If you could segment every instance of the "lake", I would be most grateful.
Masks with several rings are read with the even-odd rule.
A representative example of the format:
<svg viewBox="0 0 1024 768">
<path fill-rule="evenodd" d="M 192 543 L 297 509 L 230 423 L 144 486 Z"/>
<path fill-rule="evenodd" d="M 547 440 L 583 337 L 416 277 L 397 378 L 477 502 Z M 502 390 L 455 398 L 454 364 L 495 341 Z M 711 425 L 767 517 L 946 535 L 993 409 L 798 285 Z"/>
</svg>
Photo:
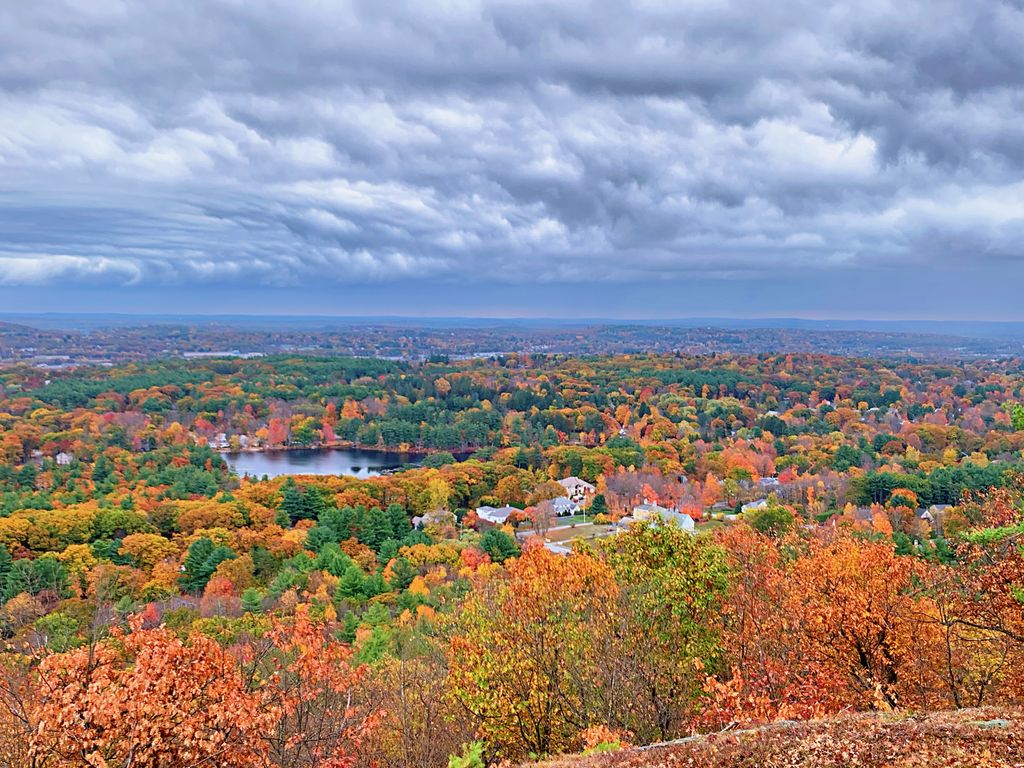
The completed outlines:
<svg viewBox="0 0 1024 768">
<path fill-rule="evenodd" d="M 292 474 L 331 475 L 351 475 L 362 478 L 379 475 L 383 470 L 394 469 L 408 463 L 420 463 L 422 456 L 392 452 L 324 448 L 232 453 L 221 454 L 226 462 L 239 476 L 248 475 L 259 479 L 265 475 L 271 477 Z"/>
</svg>

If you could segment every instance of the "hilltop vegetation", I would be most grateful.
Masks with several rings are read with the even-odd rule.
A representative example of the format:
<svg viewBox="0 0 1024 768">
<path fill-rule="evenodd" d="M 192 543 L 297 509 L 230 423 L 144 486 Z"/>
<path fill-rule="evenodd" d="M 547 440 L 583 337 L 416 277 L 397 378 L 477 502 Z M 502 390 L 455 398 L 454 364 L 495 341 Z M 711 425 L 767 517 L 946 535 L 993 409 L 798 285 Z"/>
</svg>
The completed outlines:
<svg viewBox="0 0 1024 768">
<path fill-rule="evenodd" d="M 1024 482 L 1024 379 L 1019 361 L 919 365 L 808 355 L 717 356 L 639 355 L 604 357 L 519 357 L 416 363 L 348 358 L 164 361 L 56 373 L 19 365 L 0 370 L 0 618 L 4 644 L 0 674 L 0 766 L 176 765 L 442 767 L 464 752 L 466 765 L 576 752 L 601 744 L 645 743 L 787 719 L 805 720 L 854 711 L 911 712 L 1019 704 L 1024 689 Z M 419 451 L 424 465 L 379 477 L 237 478 L 215 448 L 268 449 L 327 445 Z M 595 486 L 581 503 L 590 520 L 559 525 L 547 516 L 568 475 Z M 697 521 L 695 535 L 657 516 L 641 521 L 633 510 L 643 503 Z M 476 509 L 517 507 L 503 525 L 492 525 Z"/>
<path fill-rule="evenodd" d="M 593 756 L 544 761 L 542 768 L 666 768 L 670 766 L 701 766 L 705 768 L 842 768 L 853 765 L 868 768 L 1006 768 L 1018 766 L 1024 750 L 1024 729 L 1021 725 L 1022 711 L 989 709 L 914 716 L 874 715 L 842 716 L 827 720 L 802 723 L 788 722 L 738 733 L 725 733 L 641 750 L 619 749 L 610 752 L 598 750 Z"/>
</svg>

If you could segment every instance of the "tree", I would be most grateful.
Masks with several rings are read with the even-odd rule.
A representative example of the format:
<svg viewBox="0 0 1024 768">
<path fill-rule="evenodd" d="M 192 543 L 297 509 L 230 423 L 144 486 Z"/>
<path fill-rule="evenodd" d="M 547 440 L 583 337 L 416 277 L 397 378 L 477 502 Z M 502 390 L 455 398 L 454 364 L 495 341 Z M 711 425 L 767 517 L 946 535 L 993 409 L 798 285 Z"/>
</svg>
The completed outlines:
<svg viewBox="0 0 1024 768">
<path fill-rule="evenodd" d="M 248 691 L 232 657 L 212 640 L 196 634 L 186 643 L 164 628 L 144 630 L 136 624 L 133 632 L 114 631 L 112 637 L 93 648 L 83 648 L 45 658 L 39 668 L 41 702 L 32 715 L 34 723 L 31 745 L 32 756 L 39 761 L 53 760 L 64 766 L 127 768 L 138 765 L 200 766 L 208 762 L 231 768 L 258 765 L 260 758 L 258 733 L 268 725 L 268 713 L 261 712 L 260 699 Z"/>
<path fill-rule="evenodd" d="M 397 591 L 403 591 L 411 584 L 416 574 L 409 561 L 403 557 L 399 557 L 391 564 L 391 575 L 390 584 L 393 589 Z"/>
<path fill-rule="evenodd" d="M 361 541 L 375 551 L 379 551 L 380 547 L 385 541 L 394 537 L 394 533 L 389 515 L 378 507 L 374 507 L 368 512 L 365 525 L 359 537 Z"/>
<path fill-rule="evenodd" d="M 263 609 L 263 597 L 259 590 L 253 587 L 244 590 L 241 596 L 241 608 L 248 613 L 261 613 Z"/>
<path fill-rule="evenodd" d="M 540 536 L 545 536 L 551 527 L 556 517 L 553 505 L 550 500 L 545 500 L 537 503 L 534 507 L 527 509 L 527 514 L 532 526 L 534 533 Z"/>
<path fill-rule="evenodd" d="M 605 658 L 616 667 L 617 685 L 611 686 L 617 722 L 609 723 L 633 732 L 644 741 L 669 739 L 683 732 L 698 705 L 704 677 L 694 672 L 715 669 L 723 657 L 719 620 L 729 586 L 728 567 L 724 550 L 702 537 L 696 537 L 675 526 L 640 524 L 632 526 L 626 533 L 601 541 L 597 553 L 611 569 L 620 588 L 617 610 L 619 628 Z"/>
<path fill-rule="evenodd" d="M 184 590 L 191 592 L 200 592 L 204 590 L 207 583 L 219 565 L 226 560 L 236 557 L 235 553 L 228 547 L 221 545 L 215 545 L 208 537 L 203 537 L 196 540 L 188 549 L 183 565 L 183 573 L 179 580 Z"/>
<path fill-rule="evenodd" d="M 271 652 L 254 654 L 261 667 L 255 677 L 272 682 L 261 690 L 263 707 L 274 716 L 262 735 L 270 765 L 279 768 L 348 768 L 354 765 L 358 750 L 378 719 L 377 713 L 356 704 L 356 696 L 365 674 L 365 668 L 354 664 L 350 646 L 336 639 L 337 626 L 334 622 L 312 619 L 307 606 L 299 606 L 293 619 L 275 622 L 264 644 Z"/>
<path fill-rule="evenodd" d="M 310 515 L 302 493 L 291 477 L 288 477 L 282 486 L 281 493 L 281 500 L 279 506 L 279 510 L 287 515 L 289 522 L 294 525 L 299 519 L 305 519 Z"/>
<path fill-rule="evenodd" d="M 513 537 L 498 528 L 491 528 L 482 535 L 479 548 L 489 555 L 492 561 L 502 563 L 509 558 L 517 556 L 520 550 Z"/>
<path fill-rule="evenodd" d="M 348 567 L 345 571 L 338 588 L 339 593 L 344 597 L 350 599 L 357 600 L 362 598 L 365 579 L 363 572 L 354 564 Z"/>
<path fill-rule="evenodd" d="M 791 530 L 794 524 L 794 516 L 791 510 L 772 500 L 769 504 L 759 509 L 752 510 L 744 515 L 744 520 L 755 530 L 766 535 L 777 537 L 781 536 Z"/>
<path fill-rule="evenodd" d="M 412 524 L 404 508 L 400 504 L 394 503 L 387 506 L 386 512 L 391 525 L 391 529 L 394 537 L 400 539 L 412 531 Z"/>
<path fill-rule="evenodd" d="M 533 753 L 544 754 L 571 750 L 579 746 L 579 733 L 604 718 L 599 694 L 604 661 L 599 651 L 613 624 L 608 608 L 617 601 L 618 590 L 609 568 L 589 555 L 558 556 L 539 546 L 529 549 L 509 567 L 507 579 L 491 579 L 469 597 L 459 611 L 448 655 L 451 694 L 477 719 L 478 733 L 503 756 L 514 759 Z"/>
</svg>

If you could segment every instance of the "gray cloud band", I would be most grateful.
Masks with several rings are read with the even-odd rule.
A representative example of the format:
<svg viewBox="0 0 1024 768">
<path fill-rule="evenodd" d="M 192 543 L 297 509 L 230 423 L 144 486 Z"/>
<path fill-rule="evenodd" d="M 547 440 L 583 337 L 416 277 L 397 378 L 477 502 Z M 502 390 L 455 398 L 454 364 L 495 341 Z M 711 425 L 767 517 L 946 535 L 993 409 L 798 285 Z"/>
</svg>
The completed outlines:
<svg viewBox="0 0 1024 768">
<path fill-rule="evenodd" d="M 763 272 L 1020 257 L 1024 216 L 1024 11 L 1019 3 L 714 3 L 381 3 L 211 2 L 198 5 L 39 0 L 0 8 L 0 284 L 36 284 L 59 280 L 133 283 L 249 279 L 271 285 L 330 279 L 343 283 L 424 277 L 458 280 L 630 280 L 697 275 L 726 278 Z"/>
</svg>

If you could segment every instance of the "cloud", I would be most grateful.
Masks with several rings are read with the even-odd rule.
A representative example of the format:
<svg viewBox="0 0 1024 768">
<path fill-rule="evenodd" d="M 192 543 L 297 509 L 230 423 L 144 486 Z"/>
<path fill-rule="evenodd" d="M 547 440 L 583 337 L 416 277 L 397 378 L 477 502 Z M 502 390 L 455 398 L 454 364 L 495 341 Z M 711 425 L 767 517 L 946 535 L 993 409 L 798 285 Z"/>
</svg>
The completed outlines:
<svg viewBox="0 0 1024 768">
<path fill-rule="evenodd" d="M 212 0 L 206 3 L 39 0 L 0 8 L 0 282 L 8 285 L 107 281 L 112 284 L 244 283 L 268 286 L 351 285 L 421 278 L 456 283 L 621 282 L 775 276 L 814 271 L 838 275 L 864 268 L 1019 263 L 1024 225 L 1024 11 L 1018 2 L 752 2 L 483 2 L 399 3 Z"/>
</svg>

